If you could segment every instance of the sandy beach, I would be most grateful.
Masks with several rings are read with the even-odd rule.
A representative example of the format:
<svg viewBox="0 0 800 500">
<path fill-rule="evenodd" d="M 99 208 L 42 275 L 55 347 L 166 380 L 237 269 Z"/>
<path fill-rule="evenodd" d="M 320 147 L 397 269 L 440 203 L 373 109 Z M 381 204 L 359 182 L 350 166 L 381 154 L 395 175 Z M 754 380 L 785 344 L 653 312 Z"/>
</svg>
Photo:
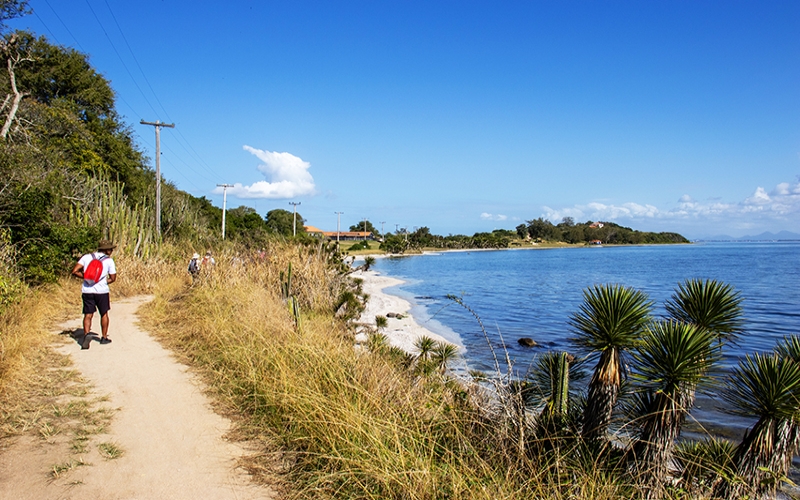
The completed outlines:
<svg viewBox="0 0 800 500">
<path fill-rule="evenodd" d="M 452 343 L 452 342 L 422 326 L 410 315 L 411 303 L 399 297 L 387 294 L 383 289 L 401 284 L 402 280 L 381 275 L 375 271 L 357 271 L 353 276 L 362 278 L 364 290 L 370 296 L 365 310 L 358 321 L 367 324 L 374 325 L 376 315 L 387 316 L 388 326 L 382 331 L 388 338 L 391 344 L 410 353 L 417 353 L 413 343 L 422 336 L 427 336 L 437 341 Z M 401 319 L 388 317 L 389 312 L 402 315 Z"/>
</svg>

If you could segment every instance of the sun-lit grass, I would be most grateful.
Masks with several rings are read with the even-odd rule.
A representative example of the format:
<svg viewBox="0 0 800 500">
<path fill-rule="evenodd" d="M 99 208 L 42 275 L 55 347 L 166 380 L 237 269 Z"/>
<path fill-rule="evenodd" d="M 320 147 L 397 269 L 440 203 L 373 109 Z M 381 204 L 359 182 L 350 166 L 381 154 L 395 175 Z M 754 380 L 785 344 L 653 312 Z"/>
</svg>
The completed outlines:
<svg viewBox="0 0 800 500">
<path fill-rule="evenodd" d="M 476 386 L 452 381 L 438 369 L 417 371 L 407 368 L 413 358 L 375 344 L 372 349 L 354 346 L 354 334 L 344 321 L 363 293 L 356 284 L 349 285 L 324 244 L 305 246 L 278 241 L 268 248 L 268 258 L 261 260 L 229 244 L 213 250 L 218 264 L 193 283 L 185 269 L 191 251 L 167 246 L 144 262 L 120 252 L 116 255 L 119 279 L 112 287 L 112 301 L 135 294 L 150 293 L 156 298 L 140 310 L 143 326 L 207 377 L 219 407 L 237 422 L 237 435 L 261 444 L 261 451 L 245 461 L 247 469 L 284 484 L 287 498 L 515 499 L 520 498 L 630 498 L 632 488 L 601 468 L 543 456 L 532 452 L 551 444 L 527 443 L 528 452 L 522 452 L 508 417 L 479 409 L 487 401 Z M 90 394 L 81 385 L 68 382 L 78 376 L 46 347 L 53 341 L 52 321 L 79 312 L 79 284 L 72 280 L 16 305 L 2 317 L 13 328 L 3 335 L 4 350 L 0 378 L 0 409 L 5 435 L 58 427 L 68 419 L 76 422 L 69 445 L 73 454 L 81 455 L 94 448 L 114 458 L 123 452 L 113 443 L 93 444 L 96 435 L 106 429 L 114 413 L 93 400 L 87 403 L 70 403 L 54 399 L 65 393 L 84 398 Z M 82 464 L 80 456 L 52 467 L 54 478 Z M 33 382 L 51 372 L 61 372 L 64 383 Z M 298 304 L 299 319 L 289 307 L 285 294 Z M 43 370 L 59 364 L 60 370 Z"/>
<path fill-rule="evenodd" d="M 155 300 L 143 308 L 143 321 L 162 341 L 182 354 L 187 361 L 201 368 L 228 413 L 244 416 L 239 429 L 247 438 L 261 440 L 265 449 L 263 455 L 274 469 L 275 453 L 281 454 L 291 498 L 402 498 L 417 499 L 450 498 L 500 499 L 545 497 L 566 498 L 590 490 L 593 498 L 621 498 L 629 496 L 631 490 L 595 473 L 573 469 L 568 487 L 552 479 L 552 470 L 539 467 L 538 459 L 521 454 L 506 441 L 508 433 L 470 404 L 472 393 L 463 385 L 446 383 L 437 370 L 425 377 L 403 367 L 409 358 L 392 355 L 391 349 L 375 349 L 385 354 L 354 348 L 353 334 L 344 323 L 333 318 L 333 308 L 342 279 L 313 248 L 286 247 L 271 249 L 270 262 L 242 267 L 231 281 L 232 268 L 223 261 L 197 285 L 162 287 Z M 281 295 L 281 275 L 292 262 L 292 295 L 298 298 L 302 319 L 298 327 Z M 585 475 L 579 488 L 573 479 Z M 249 470 L 259 469 L 258 465 L 250 462 Z"/>
</svg>

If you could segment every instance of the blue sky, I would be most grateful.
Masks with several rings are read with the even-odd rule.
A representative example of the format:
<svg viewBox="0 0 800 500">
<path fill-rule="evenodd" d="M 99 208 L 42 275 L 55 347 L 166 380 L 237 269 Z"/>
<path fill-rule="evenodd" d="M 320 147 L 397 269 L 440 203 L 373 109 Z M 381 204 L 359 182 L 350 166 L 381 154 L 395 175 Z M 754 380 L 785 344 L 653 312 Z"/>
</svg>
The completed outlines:
<svg viewBox="0 0 800 500">
<path fill-rule="evenodd" d="M 229 183 L 228 206 L 249 205 L 261 214 L 296 203 L 309 224 L 335 231 L 338 211 L 343 228 L 367 218 L 380 228 L 428 226 L 435 234 L 457 234 L 513 227 L 534 218 L 612 221 L 641 230 L 676 231 L 692 238 L 800 229 L 800 2 L 677 1 L 583 2 L 364 1 L 310 2 L 136 0 L 29 0 L 35 14 L 9 23 L 89 54 L 92 65 L 112 82 L 119 110 L 151 159 L 156 148 L 153 128 L 138 124 L 140 120 L 176 123 L 176 129 L 162 129 L 162 174 L 180 188 L 222 206 L 221 183 Z"/>
</svg>

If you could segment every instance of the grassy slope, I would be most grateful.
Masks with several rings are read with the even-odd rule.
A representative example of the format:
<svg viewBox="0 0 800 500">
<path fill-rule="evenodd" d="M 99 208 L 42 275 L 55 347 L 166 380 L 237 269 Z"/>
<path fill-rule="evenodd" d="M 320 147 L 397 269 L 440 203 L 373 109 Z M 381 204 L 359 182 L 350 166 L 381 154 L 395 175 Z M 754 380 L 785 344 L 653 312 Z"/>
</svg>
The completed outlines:
<svg viewBox="0 0 800 500">
<path fill-rule="evenodd" d="M 224 253 L 219 255 L 217 268 L 191 287 L 181 259 L 153 260 L 147 265 L 118 257 L 120 279 L 114 290 L 117 296 L 154 291 L 156 299 L 143 310 L 143 325 L 205 376 L 220 406 L 237 422 L 240 436 L 259 441 L 264 452 L 250 462 L 251 470 L 265 472 L 271 482 L 278 477 L 286 486 L 287 498 L 392 498 L 415 499 L 454 498 L 500 499 L 544 497 L 623 498 L 627 493 L 611 482 L 571 470 L 567 482 L 528 456 L 516 456 L 503 422 L 489 421 L 467 404 L 475 394 L 445 383 L 439 378 L 417 378 L 395 359 L 353 347 L 352 333 L 333 317 L 332 307 L 342 279 L 326 265 L 324 256 L 288 245 L 271 249 L 269 262 L 232 267 Z M 7 347 L 13 344 L 16 362 L 2 374 L 0 392 L 6 403 L 24 394 L 7 383 L 15 379 L 21 388 L 48 364 L 47 360 L 26 364 L 36 349 L 45 349 L 52 338 L 49 329 L 54 319 L 78 310 L 77 282 L 71 281 L 66 287 L 46 292 L 44 301 L 26 301 L 11 317 L 26 322 L 18 326 L 8 317 L 5 324 L 26 337 L 12 342 L 8 332 L 2 337 Z M 303 315 L 298 328 L 280 295 L 281 273 L 293 264 L 293 294 L 298 297 Z"/>
</svg>

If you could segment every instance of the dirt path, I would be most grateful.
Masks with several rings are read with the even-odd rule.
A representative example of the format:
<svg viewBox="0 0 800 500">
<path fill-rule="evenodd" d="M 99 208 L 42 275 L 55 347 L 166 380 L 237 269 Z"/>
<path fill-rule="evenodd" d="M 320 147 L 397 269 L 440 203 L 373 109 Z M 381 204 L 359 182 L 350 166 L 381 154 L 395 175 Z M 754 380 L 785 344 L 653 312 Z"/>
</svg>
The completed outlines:
<svg viewBox="0 0 800 500">
<path fill-rule="evenodd" d="M 242 447 L 223 439 L 231 423 L 213 412 L 203 392 L 202 384 L 153 339 L 137 326 L 136 309 L 149 298 L 138 297 L 112 303 L 110 336 L 113 342 L 107 346 L 92 340 L 89 350 L 82 350 L 77 340 L 58 348 L 71 357 L 76 368 L 93 384 L 98 395 L 108 395 L 108 404 L 116 410 L 102 440 L 118 446 L 121 451 L 119 458 L 105 459 L 98 455 L 86 457 L 92 465 L 78 467 L 56 480 L 42 468 L 47 462 L 36 457 L 44 452 L 22 439 L 0 459 L 0 467 L 7 469 L 0 473 L 0 498 L 117 499 L 257 499 L 277 497 L 271 490 L 250 483 L 247 473 L 236 466 L 237 458 L 244 454 Z M 62 326 L 74 330 L 81 328 L 80 318 Z M 30 456 L 19 456 L 21 445 Z M 94 331 L 99 331 L 99 319 L 95 318 Z"/>
</svg>

